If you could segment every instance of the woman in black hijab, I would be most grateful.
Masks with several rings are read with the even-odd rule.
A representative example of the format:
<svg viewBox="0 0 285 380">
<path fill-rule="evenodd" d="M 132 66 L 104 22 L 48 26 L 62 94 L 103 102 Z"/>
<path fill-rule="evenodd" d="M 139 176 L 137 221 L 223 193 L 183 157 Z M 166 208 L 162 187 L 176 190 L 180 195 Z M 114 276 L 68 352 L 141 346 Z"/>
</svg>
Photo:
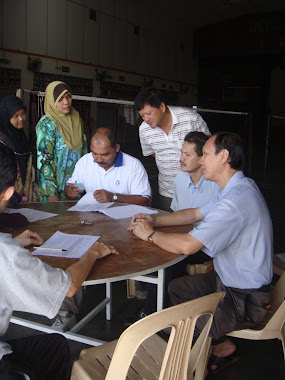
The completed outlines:
<svg viewBox="0 0 285 380">
<path fill-rule="evenodd" d="M 24 123 L 26 119 L 26 108 L 21 99 L 13 95 L 8 95 L 0 102 L 0 132 L 7 136 L 14 145 L 14 150 L 17 156 L 18 166 L 18 173 L 15 188 L 15 193 L 9 202 L 16 204 L 22 202 L 28 202 L 32 201 L 32 183 L 33 175 L 31 147 L 23 129 Z"/>
</svg>

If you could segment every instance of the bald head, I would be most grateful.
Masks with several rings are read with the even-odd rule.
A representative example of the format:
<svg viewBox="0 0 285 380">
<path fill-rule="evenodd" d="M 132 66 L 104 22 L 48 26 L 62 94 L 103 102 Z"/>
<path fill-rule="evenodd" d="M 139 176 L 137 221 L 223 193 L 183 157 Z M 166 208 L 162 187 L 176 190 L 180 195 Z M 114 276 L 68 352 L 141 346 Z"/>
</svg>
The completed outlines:
<svg viewBox="0 0 285 380">
<path fill-rule="evenodd" d="M 99 144 L 104 142 L 105 144 L 107 139 L 108 140 L 111 147 L 116 148 L 114 147 L 118 144 L 117 143 L 113 130 L 109 128 L 99 127 L 94 130 L 91 137 L 91 144 L 93 140 L 97 142 Z"/>
<path fill-rule="evenodd" d="M 90 149 L 94 160 L 98 165 L 106 170 L 112 167 L 115 163 L 117 158 L 117 154 L 120 149 L 120 145 L 115 143 L 113 134 L 112 130 L 107 128 L 97 128 L 93 133 L 91 138 Z"/>
</svg>

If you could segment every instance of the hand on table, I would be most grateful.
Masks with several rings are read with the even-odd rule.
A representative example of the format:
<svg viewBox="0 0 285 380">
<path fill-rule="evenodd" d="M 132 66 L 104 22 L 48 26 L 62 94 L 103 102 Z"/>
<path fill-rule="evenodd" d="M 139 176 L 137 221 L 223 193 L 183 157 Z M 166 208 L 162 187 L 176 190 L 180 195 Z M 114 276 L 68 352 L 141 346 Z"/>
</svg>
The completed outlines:
<svg viewBox="0 0 285 380">
<path fill-rule="evenodd" d="M 88 251 L 93 253 L 93 252 L 98 254 L 98 257 L 96 258 L 100 259 L 104 257 L 109 255 L 109 254 L 113 253 L 118 255 L 120 253 L 111 245 L 107 245 L 103 243 L 99 242 L 96 242 L 96 243 L 92 245 Z"/>
<path fill-rule="evenodd" d="M 112 202 L 113 200 L 113 193 L 107 191 L 102 189 L 103 190 L 96 190 L 93 194 L 94 197 L 97 202 L 101 203 Z"/>
<path fill-rule="evenodd" d="M 152 226 L 149 224 L 147 220 L 141 219 L 137 219 L 133 224 L 130 230 L 130 226 L 129 229 L 133 234 L 143 240 L 148 241 L 148 236 L 154 231 Z"/>
<path fill-rule="evenodd" d="M 129 231 L 133 231 L 134 229 L 135 223 L 143 220 L 147 221 L 150 226 L 154 226 L 154 219 L 151 215 L 142 213 L 140 213 L 132 217 L 130 224 L 128 228 Z"/>
<path fill-rule="evenodd" d="M 26 247 L 32 244 L 39 245 L 41 245 L 42 244 L 44 240 L 36 233 L 29 230 L 25 230 L 23 233 L 15 237 L 14 239 L 21 243 L 23 247 Z"/>
</svg>

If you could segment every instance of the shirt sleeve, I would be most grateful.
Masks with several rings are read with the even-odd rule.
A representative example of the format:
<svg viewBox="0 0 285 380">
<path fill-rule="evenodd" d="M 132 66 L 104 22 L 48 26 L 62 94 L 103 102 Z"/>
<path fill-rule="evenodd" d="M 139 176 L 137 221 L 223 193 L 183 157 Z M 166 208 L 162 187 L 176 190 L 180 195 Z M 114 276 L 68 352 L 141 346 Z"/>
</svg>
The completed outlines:
<svg viewBox="0 0 285 380">
<path fill-rule="evenodd" d="M 140 195 L 144 197 L 150 198 L 151 192 L 151 190 L 149 182 L 147 173 L 143 166 L 139 160 L 136 160 L 135 164 L 133 168 L 132 176 L 131 191 L 131 195 Z"/>
<path fill-rule="evenodd" d="M 71 285 L 71 278 L 70 274 L 58 268 L 53 268 L 46 264 L 36 257 L 31 255 L 29 251 L 21 246 L 16 240 L 10 238 L 7 244 L 3 243 L 2 238 L 0 243 L 1 255 L 0 261 L 2 269 L 5 268 L 5 272 L 2 272 L 0 280 L 1 288 L 6 290 L 0 294 L 1 305 L 5 305 L 7 309 L 34 313 L 52 318 L 56 315 Z"/>
<path fill-rule="evenodd" d="M 206 250 L 202 250 L 213 258 L 218 252 L 223 250 L 238 238 L 243 228 L 243 218 L 236 205 L 229 200 L 221 202 L 218 202 L 212 210 L 195 229 L 189 232 L 189 233 L 203 244 Z M 204 208 L 204 205 L 200 210 Z M 207 205 L 211 203 L 210 201 Z"/>
<path fill-rule="evenodd" d="M 36 127 L 37 141 L 37 165 L 39 181 L 39 194 L 42 201 L 47 197 L 59 194 L 58 193 L 57 189 L 56 174 L 56 169 L 54 161 L 55 156 L 54 153 L 56 141 L 56 132 L 57 128 L 55 122 L 51 118 L 43 117 L 39 122 Z"/>
<path fill-rule="evenodd" d="M 147 123 L 143 122 L 145 123 L 142 123 L 139 129 L 140 145 L 141 143 L 142 152 L 144 156 L 149 156 L 155 153 L 151 145 L 151 144 L 148 143 L 148 140 L 146 136 L 146 129 L 147 125 L 144 125 Z"/>
</svg>

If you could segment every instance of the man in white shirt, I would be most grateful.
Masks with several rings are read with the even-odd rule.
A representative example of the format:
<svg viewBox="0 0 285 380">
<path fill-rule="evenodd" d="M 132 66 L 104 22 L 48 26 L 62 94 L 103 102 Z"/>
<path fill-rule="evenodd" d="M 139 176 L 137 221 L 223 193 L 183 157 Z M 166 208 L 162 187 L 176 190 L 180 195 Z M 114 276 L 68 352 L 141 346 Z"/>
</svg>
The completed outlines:
<svg viewBox="0 0 285 380">
<path fill-rule="evenodd" d="M 180 170 L 180 155 L 185 135 L 191 131 L 198 131 L 210 135 L 207 125 L 201 116 L 196 112 L 189 108 L 181 107 L 167 106 L 162 93 L 156 88 L 149 87 L 139 92 L 134 101 L 135 107 L 144 121 L 142 123 L 139 128 L 139 133 L 143 156 L 154 156 L 159 173 L 158 180 L 159 194 L 153 198 L 153 207 L 170 211 L 170 206 L 173 194 L 173 186 L 174 178 Z"/>
<path fill-rule="evenodd" d="M 64 297 L 72 297 L 84 281 L 97 260 L 111 253 L 118 253 L 113 247 L 109 247 L 102 243 L 97 242 L 89 249 L 79 261 L 71 265 L 64 271 L 58 268 L 52 268 L 33 255 L 25 248 L 33 244 L 39 245 L 43 243 L 42 238 L 36 233 L 27 230 L 14 238 L 10 234 L 0 233 L 0 337 L 6 333 L 12 314 L 14 310 L 43 315 L 49 318 L 53 318 L 59 309 Z M 12 379 L 25 378 L 24 374 L 32 379 L 55 380 L 66 380 L 70 378 L 71 366 L 69 347 L 67 340 L 61 334 L 47 334 L 43 335 L 36 335 L 4 341 L 0 341 L 0 379 Z M 15 153 L 0 140 L 0 213 L 2 213 L 14 191 L 14 185 L 17 174 L 17 161 Z"/>
<path fill-rule="evenodd" d="M 83 185 L 86 193 L 92 192 L 95 199 L 100 203 L 111 202 L 116 202 L 134 204 L 146 206 L 151 195 L 151 191 L 147 173 L 142 164 L 138 159 L 120 151 L 120 145 L 116 142 L 114 134 L 112 130 L 108 128 L 98 128 L 93 133 L 91 139 L 90 148 L 91 152 L 83 156 L 77 163 L 71 178 L 67 182 L 65 189 L 65 194 L 68 199 L 77 199 L 82 190 L 77 184 Z"/>
</svg>

